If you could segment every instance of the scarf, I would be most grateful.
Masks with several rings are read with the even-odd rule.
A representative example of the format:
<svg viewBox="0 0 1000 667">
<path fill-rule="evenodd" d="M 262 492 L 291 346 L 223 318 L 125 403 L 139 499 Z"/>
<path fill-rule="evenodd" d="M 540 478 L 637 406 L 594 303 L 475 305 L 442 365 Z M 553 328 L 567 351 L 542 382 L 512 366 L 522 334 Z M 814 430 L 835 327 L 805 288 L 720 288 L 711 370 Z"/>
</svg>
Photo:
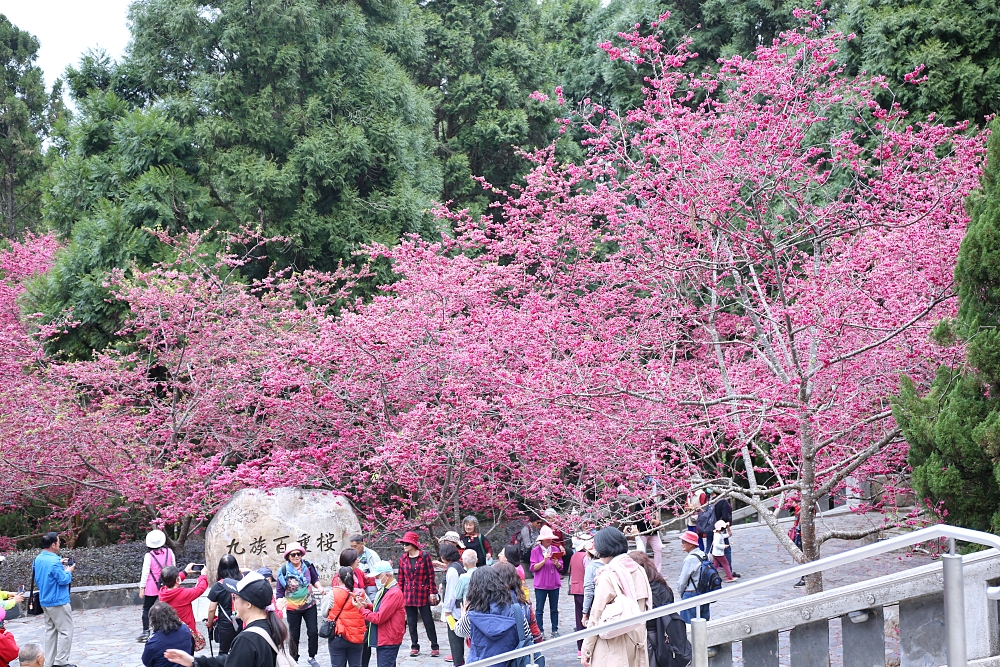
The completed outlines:
<svg viewBox="0 0 1000 667">
<path fill-rule="evenodd" d="M 307 606 L 311 600 L 311 587 L 307 573 L 309 569 L 309 563 L 303 559 L 302 570 L 297 569 L 289 560 L 279 571 L 279 578 L 284 588 L 284 596 L 289 609 L 301 609 Z"/>
</svg>

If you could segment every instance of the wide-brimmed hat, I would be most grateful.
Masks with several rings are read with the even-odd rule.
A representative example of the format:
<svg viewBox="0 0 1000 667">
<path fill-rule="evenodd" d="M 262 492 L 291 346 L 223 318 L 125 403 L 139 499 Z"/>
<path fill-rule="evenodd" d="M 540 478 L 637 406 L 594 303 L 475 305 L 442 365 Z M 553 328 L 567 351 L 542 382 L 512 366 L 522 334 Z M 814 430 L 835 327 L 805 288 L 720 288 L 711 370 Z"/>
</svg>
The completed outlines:
<svg viewBox="0 0 1000 667">
<path fill-rule="evenodd" d="M 289 560 L 289 555 L 294 552 L 299 551 L 305 556 L 306 550 L 299 542 L 294 542 L 289 545 L 284 554 L 284 558 L 286 561 Z"/>
<path fill-rule="evenodd" d="M 586 552 L 591 555 L 596 556 L 597 554 L 593 539 L 590 539 L 585 542 L 583 547 Z"/>
<path fill-rule="evenodd" d="M 557 538 L 553 530 L 547 525 L 541 527 L 537 541 L 540 542 L 543 540 L 553 540 L 557 539 Z"/>
<path fill-rule="evenodd" d="M 714 527 L 716 531 L 722 530 L 726 528 L 727 524 L 725 521 L 720 519 L 716 522 Z"/>
<path fill-rule="evenodd" d="M 699 545 L 699 540 L 698 536 L 695 532 L 691 531 L 686 531 L 680 534 L 679 539 L 683 542 L 697 546 Z"/>
<path fill-rule="evenodd" d="M 251 572 L 239 580 L 228 578 L 223 581 L 223 586 L 232 594 L 237 595 L 256 608 L 265 609 L 271 604 L 273 597 L 273 590 L 269 582 L 258 572 Z"/>
<path fill-rule="evenodd" d="M 407 531 L 402 538 L 396 540 L 397 543 L 406 544 L 410 544 L 419 549 L 423 549 L 416 531 Z"/>
<path fill-rule="evenodd" d="M 157 549 L 163 547 L 166 542 L 166 534 L 162 531 L 157 529 L 149 532 L 146 537 L 146 546 L 151 549 Z"/>
<path fill-rule="evenodd" d="M 456 545 L 461 546 L 462 542 L 461 538 L 456 531 L 448 531 L 439 539 L 439 543 L 451 542 Z"/>
</svg>

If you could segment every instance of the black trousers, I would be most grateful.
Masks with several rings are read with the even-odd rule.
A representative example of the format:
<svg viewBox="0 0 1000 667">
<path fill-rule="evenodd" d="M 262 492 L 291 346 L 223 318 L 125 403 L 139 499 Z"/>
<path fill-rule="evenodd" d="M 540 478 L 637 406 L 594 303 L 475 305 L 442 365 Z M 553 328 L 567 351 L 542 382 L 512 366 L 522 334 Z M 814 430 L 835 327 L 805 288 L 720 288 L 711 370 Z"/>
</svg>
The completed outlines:
<svg viewBox="0 0 1000 667">
<path fill-rule="evenodd" d="M 369 646 L 366 643 L 363 648 L 362 657 L 362 667 L 369 667 L 371 659 L 373 649 Z"/>
<path fill-rule="evenodd" d="M 214 630 L 215 634 L 215 640 L 219 645 L 219 655 L 228 654 L 232 644 L 238 633 L 231 623 L 217 620 Z"/>
<path fill-rule="evenodd" d="M 418 613 L 421 618 L 426 632 L 431 645 L 431 650 L 439 650 L 436 629 L 430 605 L 419 607 L 405 606 L 407 622 L 411 639 L 411 648 L 419 650 L 417 627 Z"/>
<path fill-rule="evenodd" d="M 465 664 L 465 639 L 459 636 L 449 627 L 447 630 L 450 650 L 453 658 L 453 663 L 455 667 L 460 667 Z"/>
<path fill-rule="evenodd" d="M 143 599 L 142 622 L 143 632 L 149 632 L 149 612 L 152 607 L 158 600 L 158 596 L 145 595 Z"/>
<path fill-rule="evenodd" d="M 297 661 L 299 657 L 299 640 L 302 621 L 305 620 L 307 631 L 309 657 L 314 658 L 318 652 L 318 612 L 316 605 L 300 610 L 285 610 L 288 623 L 290 636 L 289 645 L 289 652 L 293 661 Z"/>
</svg>

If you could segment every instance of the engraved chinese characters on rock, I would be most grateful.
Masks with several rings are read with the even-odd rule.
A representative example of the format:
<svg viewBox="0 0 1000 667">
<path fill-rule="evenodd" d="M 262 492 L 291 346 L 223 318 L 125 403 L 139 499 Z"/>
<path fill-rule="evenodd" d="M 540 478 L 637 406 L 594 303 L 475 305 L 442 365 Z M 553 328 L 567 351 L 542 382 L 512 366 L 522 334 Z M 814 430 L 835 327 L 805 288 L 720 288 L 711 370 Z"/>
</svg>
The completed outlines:
<svg viewBox="0 0 1000 667">
<path fill-rule="evenodd" d="M 275 572 L 285 562 L 284 554 L 295 542 L 306 550 L 306 559 L 315 566 L 325 586 L 338 570 L 340 552 L 348 546 L 349 536 L 360 531 L 360 524 L 349 503 L 344 497 L 329 492 L 283 488 L 267 492 L 248 488 L 239 492 L 218 512 L 206 531 L 206 566 L 210 578 L 214 579 L 219 558 L 225 555 L 234 555 L 240 567 L 255 570 L 265 565 Z"/>
</svg>

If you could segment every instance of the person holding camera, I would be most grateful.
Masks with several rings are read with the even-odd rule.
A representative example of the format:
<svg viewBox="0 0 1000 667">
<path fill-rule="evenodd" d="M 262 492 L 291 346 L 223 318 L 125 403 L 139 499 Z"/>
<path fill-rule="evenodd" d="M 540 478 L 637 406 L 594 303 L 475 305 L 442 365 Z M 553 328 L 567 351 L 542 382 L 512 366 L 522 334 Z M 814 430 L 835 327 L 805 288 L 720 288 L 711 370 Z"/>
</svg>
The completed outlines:
<svg viewBox="0 0 1000 667">
<path fill-rule="evenodd" d="M 74 628 L 71 610 L 69 590 L 75 568 L 75 563 L 72 558 L 62 559 L 59 555 L 61 545 L 59 536 L 55 531 L 44 534 L 41 543 L 42 551 L 35 559 L 33 565 L 34 584 L 39 593 L 39 602 L 45 618 L 45 667 L 76 667 L 69 664 Z"/>
<path fill-rule="evenodd" d="M 208 579 L 202 572 L 204 566 L 191 563 L 181 573 L 176 566 L 168 566 L 163 569 L 160 576 L 162 585 L 159 591 L 159 601 L 166 603 L 174 609 L 182 622 L 191 630 L 195 652 L 202 650 L 206 645 L 206 638 L 198 631 L 192 607 L 192 602 L 201 596 L 208 587 Z M 198 580 L 194 588 L 183 588 L 180 584 L 189 576 L 198 575 Z"/>
</svg>

